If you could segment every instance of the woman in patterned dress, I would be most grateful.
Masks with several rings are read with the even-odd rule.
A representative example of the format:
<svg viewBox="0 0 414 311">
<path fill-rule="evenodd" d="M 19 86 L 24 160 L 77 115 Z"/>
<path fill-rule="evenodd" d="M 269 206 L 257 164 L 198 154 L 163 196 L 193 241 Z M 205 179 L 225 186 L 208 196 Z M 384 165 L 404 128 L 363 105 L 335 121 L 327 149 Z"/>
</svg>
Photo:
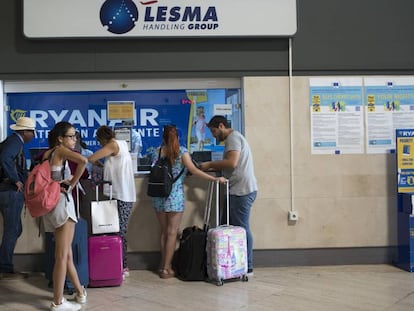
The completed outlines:
<svg viewBox="0 0 414 311">
<path fill-rule="evenodd" d="M 171 124 L 163 127 L 163 138 L 161 147 L 154 152 L 154 161 L 158 160 L 158 155 L 167 158 L 172 167 L 172 172 L 174 177 L 179 175 L 184 167 L 184 171 L 173 185 L 172 190 L 169 196 L 165 198 L 157 197 L 153 197 L 152 201 L 160 227 L 160 242 L 161 260 L 159 272 L 159 276 L 164 279 L 174 277 L 175 273 L 172 268 L 172 260 L 176 245 L 177 235 L 185 206 L 185 202 L 183 182 L 186 175 L 187 170 L 193 175 L 212 181 L 218 181 L 225 184 L 226 179 L 222 177 L 217 177 L 208 174 L 198 169 L 193 163 L 187 149 L 179 145 L 177 128 Z"/>
</svg>

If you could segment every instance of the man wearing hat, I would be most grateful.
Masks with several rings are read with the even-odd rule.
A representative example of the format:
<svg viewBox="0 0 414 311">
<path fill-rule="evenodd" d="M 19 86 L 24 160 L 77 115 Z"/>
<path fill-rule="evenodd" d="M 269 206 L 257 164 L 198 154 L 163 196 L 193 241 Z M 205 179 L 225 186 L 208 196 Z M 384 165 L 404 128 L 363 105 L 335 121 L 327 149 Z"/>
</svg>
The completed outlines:
<svg viewBox="0 0 414 311">
<path fill-rule="evenodd" d="M 2 142 L 0 148 L 0 211 L 3 217 L 3 235 L 0 250 L 0 277 L 17 275 L 15 272 L 13 262 L 13 255 L 16 243 L 22 232 L 21 214 L 24 203 L 24 183 L 28 176 L 23 148 L 24 144 L 31 141 L 35 135 L 35 121 L 27 117 L 20 117 L 15 124 L 11 125 L 10 128 L 15 131 Z"/>
</svg>

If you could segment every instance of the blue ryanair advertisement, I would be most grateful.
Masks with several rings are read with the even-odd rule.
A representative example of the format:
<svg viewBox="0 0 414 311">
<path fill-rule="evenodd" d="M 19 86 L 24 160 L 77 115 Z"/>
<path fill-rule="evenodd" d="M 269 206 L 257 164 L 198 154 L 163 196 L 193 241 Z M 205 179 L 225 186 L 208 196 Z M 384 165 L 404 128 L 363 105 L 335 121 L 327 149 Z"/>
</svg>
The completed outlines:
<svg viewBox="0 0 414 311">
<path fill-rule="evenodd" d="M 27 158 L 31 157 L 28 149 L 46 148 L 48 144 L 47 137 L 50 130 L 57 122 L 66 121 L 72 123 L 79 133 L 82 140 L 93 153 L 100 147 L 95 137 L 97 128 L 101 125 L 107 125 L 115 129 L 122 126 L 126 123 L 132 125 L 132 145 L 136 136 L 140 138 L 135 142 L 140 144 L 139 157 L 143 157 L 161 144 L 163 126 L 174 124 L 178 128 L 180 144 L 188 148 L 190 152 L 195 151 L 209 151 L 221 153 L 223 149 L 222 142 L 216 142 L 207 127 L 207 123 L 214 114 L 223 114 L 237 129 L 239 115 L 233 112 L 235 108 L 240 106 L 239 89 L 211 89 L 207 90 L 171 90 L 149 91 L 113 91 L 14 93 L 7 94 L 7 103 L 9 110 L 7 121 L 9 125 L 15 123 L 20 116 L 32 117 L 36 123 L 36 136 L 31 142 L 25 145 Z M 134 103 L 133 119 L 128 120 L 108 118 L 108 108 L 111 103 Z M 11 132 L 10 127 L 7 134 Z"/>
<path fill-rule="evenodd" d="M 414 129 L 396 129 L 396 141 L 397 163 L 397 183 L 398 193 L 414 193 Z"/>
</svg>

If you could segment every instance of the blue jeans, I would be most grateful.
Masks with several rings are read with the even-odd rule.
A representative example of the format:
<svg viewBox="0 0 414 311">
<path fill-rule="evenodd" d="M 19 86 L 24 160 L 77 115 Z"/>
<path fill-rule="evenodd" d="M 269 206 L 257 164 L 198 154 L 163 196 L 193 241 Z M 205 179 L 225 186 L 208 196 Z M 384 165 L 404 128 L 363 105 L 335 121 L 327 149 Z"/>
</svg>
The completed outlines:
<svg viewBox="0 0 414 311">
<path fill-rule="evenodd" d="M 257 190 L 251 193 L 243 196 L 229 195 L 229 222 L 231 225 L 240 226 L 246 230 L 247 246 L 248 270 L 253 269 L 253 238 L 251 233 L 249 220 L 250 218 L 250 212 L 257 195 Z"/>
<path fill-rule="evenodd" d="M 0 191 L 0 211 L 3 217 L 3 233 L 2 242 L 0 248 L 0 271 L 5 273 L 14 271 L 13 260 L 13 256 L 16 243 L 22 232 L 21 212 L 22 212 L 24 201 L 24 197 L 23 193 L 11 190 L 12 191 Z"/>
</svg>

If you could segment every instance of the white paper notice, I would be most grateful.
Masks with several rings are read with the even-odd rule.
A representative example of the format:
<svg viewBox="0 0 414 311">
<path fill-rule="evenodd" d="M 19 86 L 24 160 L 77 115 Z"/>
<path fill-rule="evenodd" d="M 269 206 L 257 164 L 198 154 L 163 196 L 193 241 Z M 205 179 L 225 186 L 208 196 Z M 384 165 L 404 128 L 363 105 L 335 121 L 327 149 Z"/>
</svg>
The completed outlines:
<svg viewBox="0 0 414 311">
<path fill-rule="evenodd" d="M 414 125 L 414 77 L 379 77 L 375 78 L 364 78 L 366 104 L 365 108 L 366 112 L 366 135 L 367 153 L 391 153 L 395 152 L 395 130 L 398 128 L 412 128 Z"/>
<path fill-rule="evenodd" d="M 313 154 L 331 154 L 364 153 L 362 95 L 362 78 L 331 77 L 327 78 L 310 78 L 310 104 L 311 126 L 311 148 Z"/>
</svg>

